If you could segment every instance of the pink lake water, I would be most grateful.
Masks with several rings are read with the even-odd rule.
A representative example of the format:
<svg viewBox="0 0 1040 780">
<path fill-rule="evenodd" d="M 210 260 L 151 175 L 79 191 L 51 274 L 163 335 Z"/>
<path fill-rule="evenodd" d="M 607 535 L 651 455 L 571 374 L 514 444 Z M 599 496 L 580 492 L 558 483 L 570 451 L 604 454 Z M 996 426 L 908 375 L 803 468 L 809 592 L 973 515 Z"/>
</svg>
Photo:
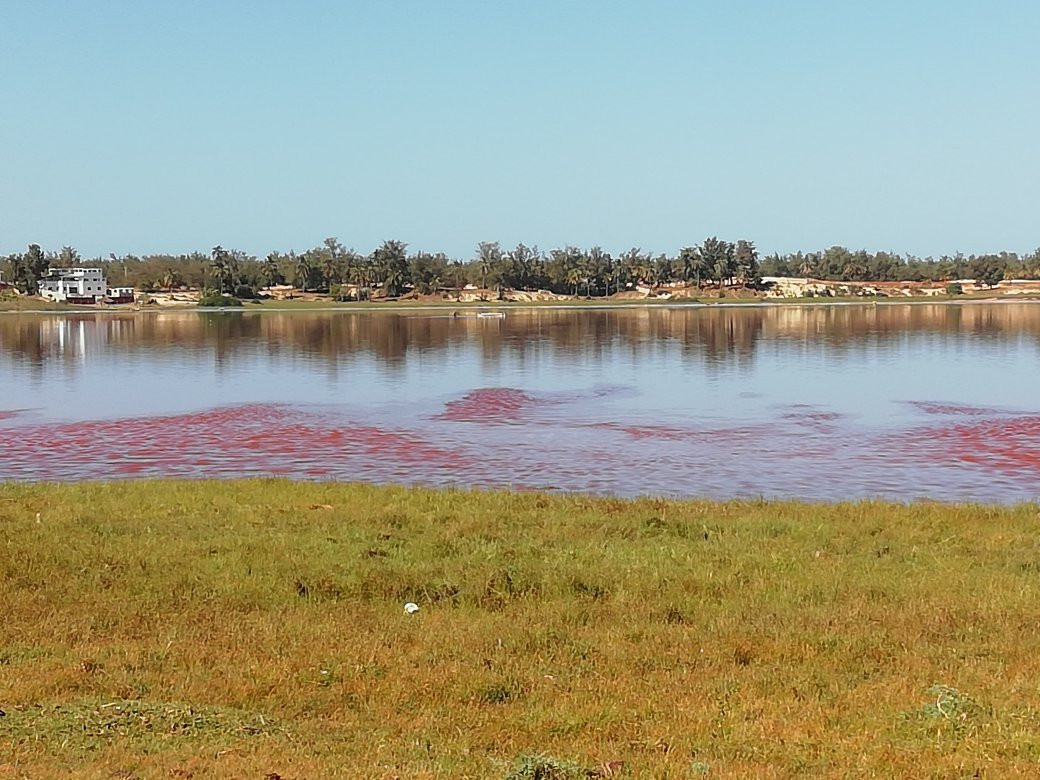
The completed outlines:
<svg viewBox="0 0 1040 780">
<path fill-rule="evenodd" d="M 571 491 L 631 496 L 792 497 L 814 500 L 869 498 L 1015 502 L 1037 500 L 1040 486 L 1040 306 L 1024 304 L 576 310 L 510 310 L 503 320 L 429 312 L 292 312 L 0 315 L 0 479 L 20 481 L 278 475 L 299 479 Z"/>
</svg>

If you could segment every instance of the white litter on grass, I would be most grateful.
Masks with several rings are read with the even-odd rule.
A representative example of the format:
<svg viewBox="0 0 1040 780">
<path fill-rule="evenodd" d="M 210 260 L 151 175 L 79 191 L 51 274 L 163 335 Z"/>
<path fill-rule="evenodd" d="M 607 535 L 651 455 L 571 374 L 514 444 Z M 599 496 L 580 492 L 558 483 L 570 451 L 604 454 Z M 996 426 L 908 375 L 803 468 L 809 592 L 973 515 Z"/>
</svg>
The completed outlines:
<svg viewBox="0 0 1040 780">
<path fill-rule="evenodd" d="M 413 602 L 409 602 L 404 605 L 404 611 L 409 614 L 413 614 L 419 611 L 419 606 Z"/>
</svg>

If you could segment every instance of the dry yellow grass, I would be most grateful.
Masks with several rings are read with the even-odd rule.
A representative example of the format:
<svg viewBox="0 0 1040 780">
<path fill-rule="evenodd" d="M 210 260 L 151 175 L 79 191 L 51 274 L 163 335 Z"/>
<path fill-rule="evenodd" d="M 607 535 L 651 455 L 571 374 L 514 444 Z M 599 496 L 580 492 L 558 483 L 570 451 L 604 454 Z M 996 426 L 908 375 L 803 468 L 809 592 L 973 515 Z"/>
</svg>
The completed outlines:
<svg viewBox="0 0 1040 780">
<path fill-rule="evenodd" d="M 926 505 L 628 501 L 523 494 L 451 492 L 266 481 L 0 486 L 0 777 L 530 778 L 540 753 L 607 775 L 646 778 L 717 777 L 1035 777 L 1040 756 L 1040 513 L 1035 505 L 1007 509 Z M 410 599 L 422 608 L 411 617 L 401 607 Z M 545 778 L 585 776 L 561 769 Z"/>
</svg>

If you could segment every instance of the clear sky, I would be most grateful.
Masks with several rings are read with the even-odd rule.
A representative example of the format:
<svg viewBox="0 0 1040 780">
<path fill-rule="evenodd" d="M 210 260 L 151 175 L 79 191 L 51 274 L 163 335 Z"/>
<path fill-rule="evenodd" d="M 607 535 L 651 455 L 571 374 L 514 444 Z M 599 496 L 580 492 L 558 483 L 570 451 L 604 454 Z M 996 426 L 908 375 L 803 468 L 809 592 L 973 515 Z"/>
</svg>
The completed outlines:
<svg viewBox="0 0 1040 780">
<path fill-rule="evenodd" d="M 20 251 L 31 241 L 52 249 L 74 244 L 84 256 L 205 250 L 217 243 L 256 254 L 314 246 L 330 235 L 364 253 L 389 237 L 413 247 L 468 258 L 479 240 L 537 244 L 545 249 L 570 243 L 619 251 L 632 246 L 669 253 L 711 235 L 754 240 L 763 253 L 819 249 L 834 244 L 928 255 L 1032 249 L 1040 244 L 1040 3 L 1035 0 L 747 0 L 610 2 L 606 0 L 358 0 L 354 2 L 4 0 L 0 7 L 0 253 Z"/>
</svg>

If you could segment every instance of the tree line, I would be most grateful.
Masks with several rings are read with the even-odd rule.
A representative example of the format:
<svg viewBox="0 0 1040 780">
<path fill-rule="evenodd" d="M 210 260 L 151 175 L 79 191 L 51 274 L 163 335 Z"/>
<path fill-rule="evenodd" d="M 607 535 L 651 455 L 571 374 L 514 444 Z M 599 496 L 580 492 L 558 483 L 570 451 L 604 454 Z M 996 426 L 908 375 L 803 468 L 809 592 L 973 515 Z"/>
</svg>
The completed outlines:
<svg viewBox="0 0 1040 780">
<path fill-rule="evenodd" d="M 508 250 L 496 242 L 480 242 L 471 258 L 452 258 L 443 253 L 409 252 L 407 243 L 389 239 L 365 255 L 330 237 L 307 251 L 272 252 L 262 259 L 238 250 L 215 246 L 208 253 L 130 255 L 84 260 L 72 246 L 45 252 L 37 243 L 0 261 L 5 280 L 32 295 L 50 267 L 101 266 L 112 286 L 130 286 L 147 291 L 197 288 L 246 298 L 262 287 L 289 284 L 301 290 L 330 293 L 338 297 L 366 298 L 376 292 L 393 298 L 412 290 L 425 293 L 474 285 L 484 290 L 546 290 L 560 294 L 604 296 L 639 286 L 651 289 L 675 283 L 699 286 L 760 285 L 763 276 L 809 277 L 831 281 L 944 282 L 957 279 L 975 279 L 991 285 L 1005 278 L 1040 278 L 1040 248 L 1025 257 L 1012 252 L 966 256 L 918 257 L 835 246 L 818 252 L 760 255 L 753 242 L 708 237 L 699 244 L 684 247 L 674 254 L 653 254 L 637 247 L 613 255 L 597 246 L 587 249 L 571 245 L 546 251 L 520 243 Z"/>
</svg>

